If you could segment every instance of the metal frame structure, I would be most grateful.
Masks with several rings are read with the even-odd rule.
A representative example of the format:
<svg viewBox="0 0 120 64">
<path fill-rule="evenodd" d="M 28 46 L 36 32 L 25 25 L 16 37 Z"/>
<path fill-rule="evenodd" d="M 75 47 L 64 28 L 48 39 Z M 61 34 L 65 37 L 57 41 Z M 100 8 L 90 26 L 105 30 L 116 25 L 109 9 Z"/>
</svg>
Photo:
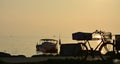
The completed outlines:
<svg viewBox="0 0 120 64">
<path fill-rule="evenodd" d="M 102 56 L 101 52 L 103 48 L 106 49 L 106 51 L 111 52 L 111 51 L 109 51 L 109 48 L 107 48 L 107 45 L 111 45 L 113 47 L 112 49 L 113 49 L 112 52 L 114 52 L 114 47 L 116 46 L 110 40 L 112 40 L 112 34 L 110 33 L 109 34 L 106 34 L 106 32 L 103 31 L 98 31 L 97 29 L 95 32 L 92 33 L 92 34 L 99 34 L 101 38 L 98 39 L 98 38 L 94 38 L 90 40 L 101 40 L 98 45 L 95 47 L 95 49 L 92 48 L 90 44 L 89 40 L 86 39 L 86 40 L 84 40 L 84 42 L 78 42 L 82 49 L 80 51 L 81 51 L 80 54 L 82 56 L 82 59 L 87 59 L 88 55 L 92 56 L 93 59 L 95 57 L 95 55 L 99 55 L 102 60 L 105 60 L 104 57 Z M 81 41 L 81 40 L 78 40 L 76 39 L 77 41 Z M 86 44 L 88 44 L 88 46 Z M 88 49 L 90 49 L 89 51 Z M 84 51 L 86 51 L 85 53 Z M 83 56 L 83 54 L 85 55 Z M 75 39 L 74 39 L 75 40 Z M 83 40 L 83 39 L 82 39 Z M 98 50 L 97 50 L 98 49 Z"/>
</svg>

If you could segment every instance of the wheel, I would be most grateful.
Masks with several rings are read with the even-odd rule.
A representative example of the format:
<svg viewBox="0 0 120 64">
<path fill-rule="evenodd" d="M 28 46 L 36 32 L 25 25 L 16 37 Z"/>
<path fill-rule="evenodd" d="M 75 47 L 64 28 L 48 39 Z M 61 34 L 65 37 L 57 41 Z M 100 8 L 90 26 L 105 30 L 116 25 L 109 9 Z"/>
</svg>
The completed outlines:
<svg viewBox="0 0 120 64">
<path fill-rule="evenodd" d="M 113 52 L 114 47 L 113 49 L 114 45 L 113 43 L 104 43 L 104 45 L 103 43 L 99 49 L 99 51 L 103 54 L 105 54 L 109 52 Z"/>
<path fill-rule="evenodd" d="M 115 45 L 112 43 L 106 43 L 102 44 L 100 48 L 99 49 L 100 53 L 101 51 L 101 55 L 103 55 L 107 57 L 112 58 L 115 56 L 114 47 Z"/>
<path fill-rule="evenodd" d="M 75 56 L 80 58 L 81 59 L 86 59 L 88 54 L 88 50 L 87 46 L 83 43 L 79 43 L 77 47 L 75 49 L 75 53 L 74 54 Z"/>
</svg>

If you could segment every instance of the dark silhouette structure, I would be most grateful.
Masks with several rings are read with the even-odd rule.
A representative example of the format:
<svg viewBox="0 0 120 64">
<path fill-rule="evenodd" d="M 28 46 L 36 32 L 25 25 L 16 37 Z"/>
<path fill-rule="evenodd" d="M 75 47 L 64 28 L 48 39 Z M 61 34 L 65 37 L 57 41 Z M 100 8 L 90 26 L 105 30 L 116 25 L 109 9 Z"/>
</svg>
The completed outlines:
<svg viewBox="0 0 120 64">
<path fill-rule="evenodd" d="M 87 59 L 88 55 L 92 56 L 93 59 L 95 56 L 96 55 L 101 56 L 99 57 L 103 60 L 105 60 L 102 53 L 102 49 L 104 49 L 108 52 L 110 52 L 109 49 L 110 48 L 106 46 L 108 45 L 112 45 L 110 46 L 114 47 L 114 44 L 110 41 L 112 37 L 112 36 L 111 32 L 107 32 L 101 31 L 96 30 L 96 31 L 92 33 L 78 32 L 72 34 L 73 40 L 77 40 L 80 45 L 81 45 L 81 50 L 79 51 L 86 50 L 87 52 L 87 53 L 88 54 L 84 55 L 83 59 Z M 90 44 L 89 40 L 100 40 L 99 44 L 97 45 L 95 49 L 92 48 Z M 93 38 L 92 34 L 94 34 L 95 36 L 95 34 L 99 35 L 99 38 Z M 80 41 L 85 41 L 83 42 L 79 42 Z M 80 54 L 82 55 L 82 53 L 79 53 Z M 88 47 L 87 45 L 88 43 Z M 113 49 L 112 51 L 114 51 Z M 84 54 L 86 53 L 83 53 Z"/>
</svg>

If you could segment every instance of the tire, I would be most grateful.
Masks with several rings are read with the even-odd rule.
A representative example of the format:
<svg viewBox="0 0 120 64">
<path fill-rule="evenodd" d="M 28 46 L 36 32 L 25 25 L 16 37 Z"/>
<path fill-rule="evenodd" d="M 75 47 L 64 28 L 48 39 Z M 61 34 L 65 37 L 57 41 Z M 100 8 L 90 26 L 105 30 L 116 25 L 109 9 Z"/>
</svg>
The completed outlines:
<svg viewBox="0 0 120 64">
<path fill-rule="evenodd" d="M 99 49 L 99 50 L 101 54 L 102 55 L 103 55 L 110 58 L 114 58 L 115 56 L 114 47 L 116 46 L 112 43 L 105 43 L 101 45 Z"/>
</svg>

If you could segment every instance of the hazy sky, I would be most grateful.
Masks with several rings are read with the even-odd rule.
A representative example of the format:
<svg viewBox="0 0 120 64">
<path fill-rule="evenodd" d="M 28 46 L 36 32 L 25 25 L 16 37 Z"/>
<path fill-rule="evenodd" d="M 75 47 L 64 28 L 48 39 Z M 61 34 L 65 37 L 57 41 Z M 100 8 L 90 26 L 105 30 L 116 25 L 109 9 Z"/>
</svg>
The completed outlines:
<svg viewBox="0 0 120 64">
<path fill-rule="evenodd" d="M 0 0 L 0 35 L 38 35 L 55 34 L 71 34 L 74 32 L 78 31 L 82 31 L 91 32 L 96 30 L 96 29 L 100 30 L 99 29 L 107 31 L 110 31 L 116 34 L 116 33 L 120 33 L 120 0 Z"/>
</svg>

